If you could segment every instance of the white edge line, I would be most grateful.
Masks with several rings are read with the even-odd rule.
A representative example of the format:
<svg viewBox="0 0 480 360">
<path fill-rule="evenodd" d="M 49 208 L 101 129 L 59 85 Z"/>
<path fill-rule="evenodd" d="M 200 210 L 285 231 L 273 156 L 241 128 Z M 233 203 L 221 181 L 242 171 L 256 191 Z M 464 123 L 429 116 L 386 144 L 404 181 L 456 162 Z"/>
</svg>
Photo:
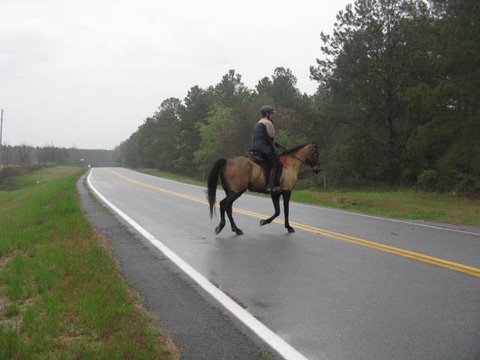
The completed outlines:
<svg viewBox="0 0 480 360">
<path fill-rule="evenodd" d="M 87 177 L 87 183 L 94 193 L 106 204 L 133 227 L 153 245 L 158 249 L 189 276 L 208 293 L 244 324 L 287 360 L 308 360 L 306 358 L 271 330 L 244 309 L 227 295 L 220 290 L 197 271 L 177 255 L 165 245 L 104 197 L 91 183 L 89 179 L 94 169 L 91 169 Z"/>
</svg>

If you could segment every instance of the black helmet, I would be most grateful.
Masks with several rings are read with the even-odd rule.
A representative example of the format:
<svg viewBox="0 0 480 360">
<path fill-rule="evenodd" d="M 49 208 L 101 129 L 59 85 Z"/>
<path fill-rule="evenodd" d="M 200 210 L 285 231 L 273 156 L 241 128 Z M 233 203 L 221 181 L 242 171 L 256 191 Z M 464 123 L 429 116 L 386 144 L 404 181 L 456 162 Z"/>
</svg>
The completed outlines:
<svg viewBox="0 0 480 360">
<path fill-rule="evenodd" d="M 271 114 L 275 112 L 274 108 L 273 107 L 269 105 L 266 105 L 264 106 L 260 109 L 262 116 L 266 116 L 267 114 Z"/>
</svg>

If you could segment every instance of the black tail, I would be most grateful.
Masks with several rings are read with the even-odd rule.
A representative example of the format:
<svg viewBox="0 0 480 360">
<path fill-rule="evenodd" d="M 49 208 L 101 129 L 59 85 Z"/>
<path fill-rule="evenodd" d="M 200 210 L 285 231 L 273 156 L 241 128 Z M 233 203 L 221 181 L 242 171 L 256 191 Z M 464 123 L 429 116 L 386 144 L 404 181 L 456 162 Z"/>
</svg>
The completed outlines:
<svg viewBox="0 0 480 360">
<path fill-rule="evenodd" d="M 214 164 L 208 176 L 208 189 L 207 191 L 210 210 L 210 214 L 211 218 L 213 217 L 214 207 L 216 200 L 216 193 L 218 181 L 219 176 L 224 167 L 226 163 L 226 159 L 218 159 Z"/>
</svg>

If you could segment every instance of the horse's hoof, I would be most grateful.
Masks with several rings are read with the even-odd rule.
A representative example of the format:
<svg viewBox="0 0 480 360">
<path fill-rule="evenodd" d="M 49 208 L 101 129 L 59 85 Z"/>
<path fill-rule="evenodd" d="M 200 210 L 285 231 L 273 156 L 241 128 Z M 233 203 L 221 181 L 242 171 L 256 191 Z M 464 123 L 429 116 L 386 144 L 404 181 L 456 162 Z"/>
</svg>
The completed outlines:
<svg viewBox="0 0 480 360">
<path fill-rule="evenodd" d="M 296 231 L 291 227 L 287 227 L 288 233 L 293 233 Z"/>
<path fill-rule="evenodd" d="M 266 220 L 262 219 L 262 221 L 261 219 L 259 225 L 262 226 L 267 224 Z"/>
<path fill-rule="evenodd" d="M 217 227 L 215 230 L 216 235 L 218 235 L 222 230 L 222 228 L 221 227 Z"/>
<path fill-rule="evenodd" d="M 236 232 L 236 235 L 243 235 L 244 234 L 242 230 L 238 229 L 234 232 Z"/>
</svg>

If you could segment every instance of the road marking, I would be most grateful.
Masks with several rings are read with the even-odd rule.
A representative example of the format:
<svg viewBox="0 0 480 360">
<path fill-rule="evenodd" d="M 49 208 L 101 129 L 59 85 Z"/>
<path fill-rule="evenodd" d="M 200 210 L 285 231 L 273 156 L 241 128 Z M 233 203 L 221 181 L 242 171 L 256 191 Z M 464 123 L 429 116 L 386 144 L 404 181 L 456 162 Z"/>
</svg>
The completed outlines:
<svg viewBox="0 0 480 360">
<path fill-rule="evenodd" d="M 356 244 L 411 259 L 456 271 L 473 276 L 480 277 L 480 268 L 478 268 L 462 264 L 403 249 L 364 239 L 345 234 L 339 233 L 316 227 L 295 222 L 290 222 L 290 224 L 305 231 Z M 208 204 L 207 200 L 177 192 L 169 190 L 130 178 L 114 170 L 110 170 L 110 172 L 123 179 L 129 182 L 174 196 L 197 202 L 204 204 Z M 262 219 L 268 218 L 268 215 L 263 214 L 235 207 L 233 209 L 238 213 Z M 283 224 L 283 219 L 278 218 L 273 222 Z"/>
<path fill-rule="evenodd" d="M 471 231 L 456 229 L 440 226 L 405 220 L 389 218 L 379 216 L 360 213 L 354 211 L 350 211 L 339 209 L 331 208 L 326 206 L 305 204 L 297 201 L 291 201 L 290 204 L 294 204 L 295 206 L 306 207 L 317 209 L 321 209 L 325 211 L 342 213 L 351 216 L 356 216 L 391 222 L 394 222 L 411 225 L 417 227 L 421 227 L 430 228 L 442 231 L 452 232 L 465 234 L 480 237 L 480 233 Z M 169 182 L 176 184 L 180 184 L 184 186 L 199 188 L 201 186 L 168 179 L 161 177 L 162 181 Z M 130 170 L 136 174 L 146 177 L 156 176 Z M 246 193 L 242 196 L 247 197 L 252 197 L 257 198 L 261 195 L 257 194 L 250 194 Z"/>
<path fill-rule="evenodd" d="M 177 255 L 164 244 L 156 238 L 102 195 L 92 184 L 90 178 L 93 168 L 86 179 L 89 186 L 97 196 L 135 229 L 191 278 L 237 318 L 274 349 L 283 357 L 288 360 L 307 360 L 307 358 L 300 353 L 233 300 Z M 177 196 L 179 195 L 183 198 L 196 201 L 200 199 L 189 196 L 164 189 L 160 191 Z M 118 173 L 114 172 L 118 176 L 125 178 L 124 176 Z M 137 181 L 130 179 L 128 180 L 138 184 Z M 157 188 L 149 185 L 148 188 Z"/>
</svg>

